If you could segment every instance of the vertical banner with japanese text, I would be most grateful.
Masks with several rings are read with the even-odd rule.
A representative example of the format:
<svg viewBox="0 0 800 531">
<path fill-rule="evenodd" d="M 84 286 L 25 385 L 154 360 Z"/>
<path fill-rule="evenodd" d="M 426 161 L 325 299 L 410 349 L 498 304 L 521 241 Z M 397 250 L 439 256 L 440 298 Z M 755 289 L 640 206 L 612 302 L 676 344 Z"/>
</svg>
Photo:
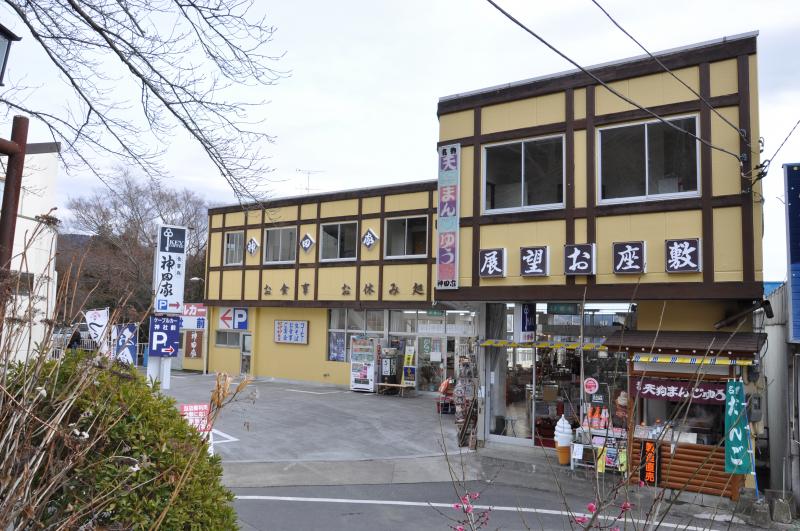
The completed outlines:
<svg viewBox="0 0 800 531">
<path fill-rule="evenodd" d="M 459 224 L 460 166 L 460 144 L 450 144 L 438 148 L 438 194 L 437 217 L 437 257 L 436 268 L 437 272 L 436 289 L 458 289 L 458 260 Z"/>
<path fill-rule="evenodd" d="M 752 468 L 750 452 L 750 431 L 747 416 L 745 394 L 743 382 L 731 380 L 726 384 L 725 403 L 725 472 L 732 474 L 752 474 Z"/>
<path fill-rule="evenodd" d="M 153 289 L 155 294 L 154 311 L 158 314 L 181 314 L 183 307 L 185 269 L 187 231 L 186 227 L 169 226 L 163 225 L 158 227 L 157 244 L 155 255 Z"/>
</svg>

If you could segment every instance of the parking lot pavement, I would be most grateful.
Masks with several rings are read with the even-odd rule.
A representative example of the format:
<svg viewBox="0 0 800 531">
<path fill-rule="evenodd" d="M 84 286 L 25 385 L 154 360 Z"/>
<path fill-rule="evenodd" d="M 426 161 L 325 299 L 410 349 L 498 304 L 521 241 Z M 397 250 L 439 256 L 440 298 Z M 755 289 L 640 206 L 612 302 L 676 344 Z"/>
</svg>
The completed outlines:
<svg viewBox="0 0 800 531">
<path fill-rule="evenodd" d="M 387 396 L 352 392 L 339 387 L 277 382 L 255 381 L 242 394 L 241 398 L 223 411 L 215 426 L 215 451 L 226 464 L 266 462 L 272 463 L 305 461 L 314 462 L 394 460 L 400 464 L 392 467 L 393 474 L 402 473 L 403 460 L 443 455 L 443 441 L 447 441 L 447 452 L 457 452 L 456 431 L 453 415 L 437 415 L 434 397 L 425 395 L 410 397 Z M 180 372 L 172 373 L 171 389 L 165 392 L 181 403 L 200 403 L 208 401 L 215 376 Z"/>
</svg>

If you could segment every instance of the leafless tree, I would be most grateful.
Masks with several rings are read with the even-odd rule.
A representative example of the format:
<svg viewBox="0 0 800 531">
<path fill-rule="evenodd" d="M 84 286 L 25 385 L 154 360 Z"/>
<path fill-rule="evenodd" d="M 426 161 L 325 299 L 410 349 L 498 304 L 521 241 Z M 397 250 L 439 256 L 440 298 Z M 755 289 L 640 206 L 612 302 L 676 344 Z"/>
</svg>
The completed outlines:
<svg viewBox="0 0 800 531">
<path fill-rule="evenodd" d="M 275 68 L 277 58 L 266 51 L 276 29 L 254 13 L 252 0 L 5 0 L 6 12 L 20 23 L 11 25 L 18 32 L 20 25 L 41 49 L 51 69 L 66 85 L 65 98 L 57 110 L 35 108 L 26 103 L 33 89 L 14 84 L 0 94 L 0 102 L 8 113 L 23 113 L 45 124 L 54 140 L 64 144 L 63 157 L 68 167 L 86 168 L 105 181 L 105 165 L 110 159 L 129 166 L 137 166 L 150 177 L 164 175 L 160 157 L 175 131 L 183 131 L 199 144 L 240 201 L 260 200 L 263 191 L 259 186 L 269 169 L 260 150 L 273 139 L 261 129 L 260 120 L 253 118 L 261 101 L 250 101 L 236 88 L 271 85 L 286 74 Z"/>
<path fill-rule="evenodd" d="M 87 303 L 90 307 L 109 305 L 121 300 L 124 294 L 131 294 L 129 304 L 137 311 L 143 310 L 150 303 L 153 250 L 156 245 L 156 226 L 160 223 L 189 227 L 187 238 L 187 278 L 203 276 L 207 238 L 207 206 L 203 198 L 189 190 L 172 190 L 161 183 L 138 179 L 128 169 L 120 169 L 107 181 L 114 192 L 110 194 L 105 190 L 98 190 L 83 196 L 71 198 L 68 205 L 73 217 L 67 222 L 67 230 L 89 235 L 89 238 L 74 239 L 62 238 L 59 244 L 59 255 L 56 266 L 61 278 L 67 269 L 76 270 L 81 264 L 81 277 L 77 288 L 82 294 L 92 292 Z M 187 300 L 200 300 L 202 286 L 186 282 Z"/>
</svg>

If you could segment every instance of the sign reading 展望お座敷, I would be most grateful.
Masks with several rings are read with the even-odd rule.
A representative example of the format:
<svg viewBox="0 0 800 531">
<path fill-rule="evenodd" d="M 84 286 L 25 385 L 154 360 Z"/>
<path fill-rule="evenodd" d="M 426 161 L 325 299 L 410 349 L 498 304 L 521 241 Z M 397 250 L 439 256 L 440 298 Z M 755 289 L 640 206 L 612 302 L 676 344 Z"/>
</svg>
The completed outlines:
<svg viewBox="0 0 800 531">
<path fill-rule="evenodd" d="M 153 289 L 155 294 L 154 311 L 160 314 L 181 314 L 183 305 L 187 229 L 183 227 L 160 225 L 158 229 L 154 268 Z"/>
<path fill-rule="evenodd" d="M 786 237 L 787 241 L 787 280 L 789 323 L 788 341 L 792 343 L 800 343 L 800 163 L 783 164 L 784 171 L 785 185 Z"/>
</svg>

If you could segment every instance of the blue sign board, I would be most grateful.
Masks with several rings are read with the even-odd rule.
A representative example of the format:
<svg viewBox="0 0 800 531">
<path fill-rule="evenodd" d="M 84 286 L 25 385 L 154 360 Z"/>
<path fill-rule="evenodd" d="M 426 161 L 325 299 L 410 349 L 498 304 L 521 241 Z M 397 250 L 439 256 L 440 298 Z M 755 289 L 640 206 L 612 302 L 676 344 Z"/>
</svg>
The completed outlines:
<svg viewBox="0 0 800 531">
<path fill-rule="evenodd" d="M 180 317 L 166 317 L 154 316 L 150 318 L 149 339 L 149 355 L 153 357 L 177 357 L 179 348 L 180 334 Z"/>
<path fill-rule="evenodd" d="M 127 324 L 119 324 L 115 325 L 113 330 L 114 344 L 114 355 L 116 359 L 128 364 L 136 365 L 137 357 L 137 326 L 134 322 Z"/>
<path fill-rule="evenodd" d="M 788 263 L 787 270 L 789 297 L 789 314 L 790 318 L 789 337 L 788 341 L 794 343 L 800 343 L 800 163 L 783 164 L 785 179 L 786 227 L 787 241 L 787 259 Z"/>
</svg>

